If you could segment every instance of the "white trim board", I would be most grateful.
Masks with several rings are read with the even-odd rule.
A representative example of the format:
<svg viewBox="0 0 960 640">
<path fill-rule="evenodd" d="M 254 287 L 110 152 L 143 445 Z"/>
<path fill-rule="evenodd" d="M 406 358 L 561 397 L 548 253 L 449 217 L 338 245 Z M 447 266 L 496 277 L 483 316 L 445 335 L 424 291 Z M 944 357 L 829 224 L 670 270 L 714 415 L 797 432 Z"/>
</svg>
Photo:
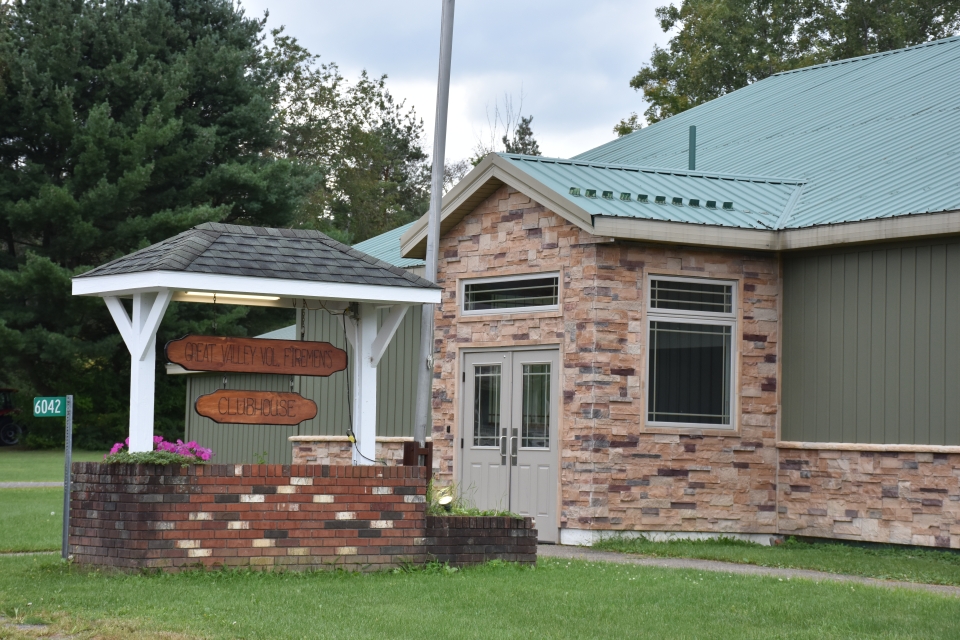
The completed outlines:
<svg viewBox="0 0 960 640">
<path fill-rule="evenodd" d="M 73 278 L 72 283 L 72 295 L 105 296 L 122 296 L 165 289 L 176 291 L 200 291 L 315 299 L 343 300 L 378 303 L 437 304 L 441 302 L 441 290 L 433 288 L 334 283 L 261 277 L 238 276 L 172 271 L 147 271 L 143 272 Z"/>
<path fill-rule="evenodd" d="M 775 542 L 782 541 L 784 536 L 779 534 L 759 534 L 728 532 L 680 532 L 658 531 L 635 531 L 593 530 L 561 528 L 560 533 L 560 545 L 591 546 L 598 541 L 615 537 L 622 537 L 628 539 L 644 538 L 653 542 L 666 542 L 674 540 L 713 540 L 723 538 L 745 541 L 766 546 L 772 546 Z"/>
<path fill-rule="evenodd" d="M 950 445 L 885 444 L 863 443 L 809 442 L 793 441 L 781 441 L 775 445 L 779 449 L 811 450 L 822 451 L 841 451 L 927 453 L 960 454 L 960 446 Z"/>
</svg>

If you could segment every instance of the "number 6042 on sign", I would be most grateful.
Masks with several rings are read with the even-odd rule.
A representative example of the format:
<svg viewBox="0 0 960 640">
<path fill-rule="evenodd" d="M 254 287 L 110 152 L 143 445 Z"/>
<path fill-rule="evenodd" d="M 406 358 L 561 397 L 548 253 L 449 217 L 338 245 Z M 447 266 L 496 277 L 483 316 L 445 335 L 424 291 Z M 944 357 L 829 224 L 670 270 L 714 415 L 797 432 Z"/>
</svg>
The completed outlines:
<svg viewBox="0 0 960 640">
<path fill-rule="evenodd" d="M 34 417 L 66 417 L 66 397 L 35 397 L 33 401 L 33 413 Z"/>
</svg>

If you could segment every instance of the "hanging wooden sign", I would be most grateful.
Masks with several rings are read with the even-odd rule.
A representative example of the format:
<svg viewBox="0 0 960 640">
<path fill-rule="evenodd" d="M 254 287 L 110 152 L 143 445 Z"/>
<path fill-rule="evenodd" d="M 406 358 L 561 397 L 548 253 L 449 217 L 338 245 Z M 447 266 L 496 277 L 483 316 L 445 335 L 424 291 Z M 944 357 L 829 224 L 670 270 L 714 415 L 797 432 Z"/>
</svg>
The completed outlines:
<svg viewBox="0 0 960 640">
<path fill-rule="evenodd" d="M 327 376 L 347 368 L 347 353 L 329 343 L 305 341 L 213 336 L 188 336 L 166 343 L 165 352 L 168 361 L 191 371 L 205 371 L 315 376 Z"/>
<path fill-rule="evenodd" d="M 195 411 L 200 415 L 211 419 L 218 423 L 241 424 L 294 425 L 317 416 L 317 407 L 316 403 L 296 393 L 281 392 L 232 390 L 219 390 L 211 394 L 200 396 L 195 403 Z"/>
</svg>

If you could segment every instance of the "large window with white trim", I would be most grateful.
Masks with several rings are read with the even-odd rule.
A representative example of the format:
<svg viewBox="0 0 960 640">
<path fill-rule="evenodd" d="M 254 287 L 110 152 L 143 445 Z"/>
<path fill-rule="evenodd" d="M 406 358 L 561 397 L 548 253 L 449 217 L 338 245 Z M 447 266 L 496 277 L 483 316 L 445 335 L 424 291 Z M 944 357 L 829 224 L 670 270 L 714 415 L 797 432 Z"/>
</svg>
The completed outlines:
<svg viewBox="0 0 960 640">
<path fill-rule="evenodd" d="M 648 354 L 647 425 L 657 427 L 732 428 L 734 360 L 733 353 L 736 317 L 735 282 L 721 280 L 652 276 L 649 281 L 648 314 L 649 337 Z"/>
<path fill-rule="evenodd" d="M 546 311 L 559 309 L 559 273 L 548 273 L 489 278 L 466 279 L 461 281 L 462 310 L 465 315 L 495 313 L 513 313 L 527 311 Z"/>
</svg>

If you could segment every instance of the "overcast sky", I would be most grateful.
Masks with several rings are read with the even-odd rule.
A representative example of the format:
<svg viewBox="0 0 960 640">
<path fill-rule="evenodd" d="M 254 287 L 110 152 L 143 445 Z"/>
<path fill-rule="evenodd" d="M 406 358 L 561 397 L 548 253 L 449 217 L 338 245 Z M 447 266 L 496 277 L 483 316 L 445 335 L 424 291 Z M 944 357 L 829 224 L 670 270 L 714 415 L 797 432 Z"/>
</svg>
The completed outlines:
<svg viewBox="0 0 960 640">
<path fill-rule="evenodd" d="M 655 43 L 665 44 L 669 37 L 659 29 L 653 10 L 669 0 L 461 0 L 456 4 L 450 106 L 446 154 L 448 162 L 469 157 L 480 136 L 489 131 L 486 115 L 505 94 L 512 94 L 516 110 L 522 90 L 524 115 L 534 115 L 533 130 L 544 156 L 568 157 L 614 138 L 612 126 L 633 111 L 643 113 L 641 95 L 629 87 L 629 80 L 648 58 Z M 354 79 L 362 69 L 389 76 L 388 85 L 392 93 L 414 107 L 426 124 L 428 143 L 432 145 L 438 62 L 441 1 L 431 0 L 241 0 L 249 14 L 257 16 L 269 9 L 271 26 L 286 25 L 287 31 L 325 62 L 337 62 L 346 78 Z"/>
</svg>

